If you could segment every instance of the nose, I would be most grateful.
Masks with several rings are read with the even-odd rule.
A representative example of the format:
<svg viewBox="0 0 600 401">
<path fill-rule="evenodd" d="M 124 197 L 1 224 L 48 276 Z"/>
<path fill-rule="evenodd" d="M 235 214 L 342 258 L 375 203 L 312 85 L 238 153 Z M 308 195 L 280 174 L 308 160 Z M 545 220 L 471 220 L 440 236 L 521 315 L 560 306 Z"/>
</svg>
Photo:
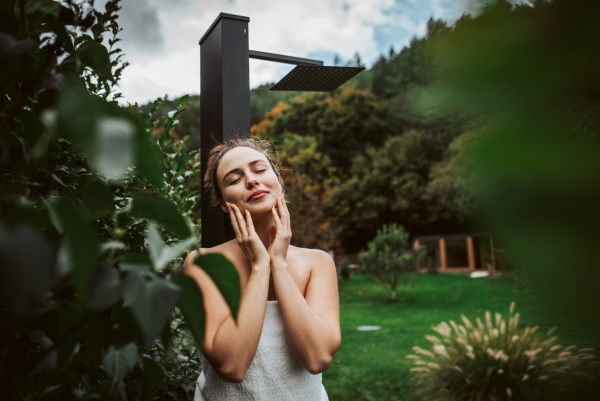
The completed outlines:
<svg viewBox="0 0 600 401">
<path fill-rule="evenodd" d="M 247 189 L 251 189 L 254 187 L 258 186 L 258 182 L 254 176 L 252 175 L 251 174 L 248 178 L 248 181 L 246 185 L 247 185 Z"/>
</svg>

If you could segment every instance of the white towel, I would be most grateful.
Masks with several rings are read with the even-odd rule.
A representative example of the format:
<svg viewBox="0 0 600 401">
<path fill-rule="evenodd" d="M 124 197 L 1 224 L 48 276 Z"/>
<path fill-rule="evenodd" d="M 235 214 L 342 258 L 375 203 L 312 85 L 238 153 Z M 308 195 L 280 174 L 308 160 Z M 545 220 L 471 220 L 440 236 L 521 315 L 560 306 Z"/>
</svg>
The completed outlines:
<svg viewBox="0 0 600 401">
<path fill-rule="evenodd" d="M 312 375 L 298 363 L 292 353 L 288 343 L 280 310 L 277 301 L 268 301 L 265 314 L 264 324 L 256 354 L 246 373 L 244 381 L 237 383 L 230 383 L 220 379 L 203 354 L 201 358 L 203 371 L 198 378 L 194 401 L 247 401 L 251 400 L 262 401 L 285 401 L 289 400 L 316 401 L 329 401 L 322 383 L 321 374 Z"/>
</svg>

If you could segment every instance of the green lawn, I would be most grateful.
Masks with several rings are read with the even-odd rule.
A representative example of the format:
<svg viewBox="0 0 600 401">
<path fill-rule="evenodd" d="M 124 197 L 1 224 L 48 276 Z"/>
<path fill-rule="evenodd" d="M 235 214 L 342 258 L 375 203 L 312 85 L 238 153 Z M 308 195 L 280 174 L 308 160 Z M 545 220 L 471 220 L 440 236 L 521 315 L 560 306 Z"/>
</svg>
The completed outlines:
<svg viewBox="0 0 600 401">
<path fill-rule="evenodd" d="M 516 301 L 516 312 L 520 312 L 522 325 L 539 325 L 543 331 L 556 325 L 560 328 L 556 331 L 562 345 L 595 346 L 582 330 L 567 323 L 550 310 L 540 298 L 530 291 L 522 292 L 506 277 L 472 279 L 465 275 L 449 274 L 423 274 L 421 282 L 414 288 L 398 292 L 398 303 L 388 302 L 389 292 L 379 284 L 355 274 L 349 281 L 340 281 L 339 288 L 340 293 L 342 344 L 329 370 L 323 374 L 323 382 L 331 400 L 420 400 L 411 381 L 410 362 L 405 356 L 412 353 L 411 348 L 416 345 L 424 347 L 431 345 L 424 337 L 428 334 L 436 334 L 431 330 L 432 326 L 449 319 L 460 320 L 460 315 L 464 313 L 468 317 L 482 317 L 486 310 L 506 314 L 512 301 Z M 381 325 L 383 330 L 376 332 L 360 332 L 355 329 L 362 325 Z"/>
</svg>

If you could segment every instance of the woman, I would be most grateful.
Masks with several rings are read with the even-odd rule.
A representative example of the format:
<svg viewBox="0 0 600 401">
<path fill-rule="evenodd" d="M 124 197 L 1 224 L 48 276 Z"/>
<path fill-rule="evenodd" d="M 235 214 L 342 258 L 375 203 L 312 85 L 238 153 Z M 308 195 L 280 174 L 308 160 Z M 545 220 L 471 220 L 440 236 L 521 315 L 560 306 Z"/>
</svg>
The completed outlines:
<svg viewBox="0 0 600 401">
<path fill-rule="evenodd" d="M 242 284 L 242 297 L 236 324 L 222 295 L 206 273 L 193 264 L 195 252 L 191 253 L 185 260 L 185 272 L 196 281 L 202 292 L 206 316 L 206 330 L 202 353 L 203 371 L 198 380 L 195 399 L 204 401 L 221 400 L 328 400 L 321 382 L 321 373 L 328 369 L 341 341 L 336 269 L 332 258 L 323 251 L 300 248 L 290 245 L 291 236 L 290 215 L 284 198 L 283 181 L 269 154 L 267 142 L 236 138 L 218 146 L 210 152 L 204 185 L 211 191 L 213 203 L 229 214 L 236 238 L 218 246 L 199 250 L 202 254 L 221 253 L 236 265 Z"/>
</svg>

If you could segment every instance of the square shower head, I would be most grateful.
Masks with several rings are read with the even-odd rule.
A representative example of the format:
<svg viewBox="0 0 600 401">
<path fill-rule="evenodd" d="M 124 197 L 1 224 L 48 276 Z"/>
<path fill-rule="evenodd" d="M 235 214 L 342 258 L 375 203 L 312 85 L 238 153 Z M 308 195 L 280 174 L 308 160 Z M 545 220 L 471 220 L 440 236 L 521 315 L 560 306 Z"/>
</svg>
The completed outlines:
<svg viewBox="0 0 600 401">
<path fill-rule="evenodd" d="M 365 69 L 364 67 L 347 67 L 325 66 L 298 65 L 269 90 L 274 91 L 316 91 L 331 92 Z"/>
</svg>

